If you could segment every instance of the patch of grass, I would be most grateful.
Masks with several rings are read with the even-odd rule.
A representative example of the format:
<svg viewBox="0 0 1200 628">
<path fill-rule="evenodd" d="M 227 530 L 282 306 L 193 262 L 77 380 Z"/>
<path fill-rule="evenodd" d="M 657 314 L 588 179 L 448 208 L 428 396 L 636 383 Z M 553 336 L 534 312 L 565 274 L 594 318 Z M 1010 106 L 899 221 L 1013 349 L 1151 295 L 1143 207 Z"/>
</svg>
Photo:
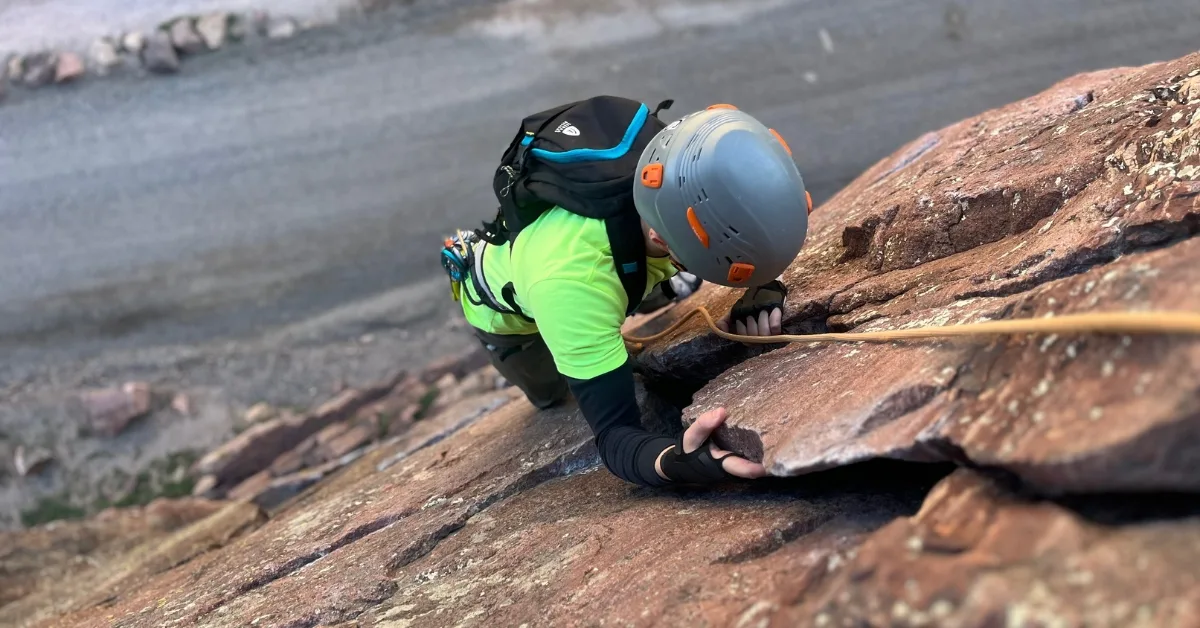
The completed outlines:
<svg viewBox="0 0 1200 628">
<path fill-rule="evenodd" d="M 158 497 L 175 498 L 184 497 L 190 495 L 194 486 L 194 480 L 186 471 L 194 463 L 197 457 L 194 452 L 186 451 L 174 454 L 165 459 L 152 463 L 149 469 L 138 474 L 132 491 L 111 505 L 118 507 L 144 506 Z"/>
<path fill-rule="evenodd" d="M 436 386 L 431 386 L 422 397 L 418 400 L 418 409 L 414 416 L 414 421 L 426 418 L 427 413 L 436 401 L 440 393 Z"/>
<path fill-rule="evenodd" d="M 70 504 L 64 496 L 43 498 L 34 508 L 22 512 L 20 516 L 23 526 L 31 527 L 57 520 L 64 520 L 81 519 L 86 515 L 86 511 L 82 508 Z"/>
</svg>

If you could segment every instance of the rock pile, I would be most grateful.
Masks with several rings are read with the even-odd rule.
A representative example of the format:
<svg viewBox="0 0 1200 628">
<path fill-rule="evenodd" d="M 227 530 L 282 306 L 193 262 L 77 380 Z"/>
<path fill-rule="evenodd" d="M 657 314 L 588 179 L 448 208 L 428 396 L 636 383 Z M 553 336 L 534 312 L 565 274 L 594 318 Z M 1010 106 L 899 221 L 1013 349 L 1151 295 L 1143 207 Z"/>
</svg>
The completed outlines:
<svg viewBox="0 0 1200 628">
<path fill-rule="evenodd" d="M 221 49 L 231 42 L 242 42 L 253 35 L 272 40 L 291 38 L 300 31 L 323 25 L 316 22 L 301 23 L 288 16 L 258 12 L 247 14 L 216 12 L 197 17 L 183 16 L 170 20 L 148 33 L 131 32 L 118 36 L 101 38 L 93 42 L 85 51 L 40 51 L 9 56 L 0 71 L 0 100 L 5 97 L 9 85 L 34 88 L 54 83 L 66 83 L 82 78 L 90 71 L 97 76 L 104 76 L 125 68 L 157 74 L 171 74 L 179 71 L 184 58 Z M 264 25 L 260 29 L 251 26 L 260 22 Z"/>
<path fill-rule="evenodd" d="M 406 626 L 559 625 L 693 626 L 1188 626 L 1200 623 L 1198 467 L 1200 452 L 1200 340 L 1189 338 L 1062 335 L 897 343 L 746 347 L 720 340 L 693 324 L 641 352 L 639 396 L 647 422 L 666 425 L 721 405 L 731 412 L 720 442 L 767 465 L 775 477 L 713 489 L 648 490 L 624 484 L 600 467 L 589 430 L 573 405 L 539 413 L 511 390 L 433 402 L 427 417 L 392 438 L 363 446 L 366 433 L 387 434 L 442 373 L 399 378 L 376 390 L 349 391 L 309 414 L 278 413 L 250 428 L 275 439 L 251 448 L 249 436 L 198 463 L 212 488 L 251 499 L 304 465 L 325 479 L 285 502 L 259 528 L 155 576 L 110 580 L 104 591 L 60 605 L 48 626 L 272 625 Z M 784 275 L 791 291 L 785 325 L 789 332 L 886 329 L 1103 310 L 1198 309 L 1200 210 L 1200 53 L 1177 61 L 1077 76 L 1027 100 L 983 114 L 918 140 L 872 168 L 814 214 L 808 246 Z M 658 329 L 697 303 L 722 312 L 737 294 L 711 285 L 669 311 L 642 320 Z M 321 466 L 348 451 L 362 454 L 327 478 Z M 466 368 L 452 376 L 462 387 L 471 379 Z"/>
</svg>

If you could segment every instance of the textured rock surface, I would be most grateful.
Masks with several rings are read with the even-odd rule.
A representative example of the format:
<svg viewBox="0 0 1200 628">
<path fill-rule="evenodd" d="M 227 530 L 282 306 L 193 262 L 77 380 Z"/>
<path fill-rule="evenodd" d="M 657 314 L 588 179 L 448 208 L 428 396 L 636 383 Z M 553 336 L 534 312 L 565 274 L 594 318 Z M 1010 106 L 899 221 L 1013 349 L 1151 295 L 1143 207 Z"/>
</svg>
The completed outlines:
<svg viewBox="0 0 1200 628">
<path fill-rule="evenodd" d="M 1200 55 L 1172 63 L 1079 76 L 1031 99 L 980 116 L 920 140 L 875 167 L 815 213 L 811 243 L 784 276 L 792 289 L 785 325 L 791 329 L 876 330 L 1111 310 L 1198 309 L 1200 294 L 1195 291 L 1200 243 L 1190 239 L 1200 225 L 1200 100 L 1190 99 Z M 1035 336 L 968 341 L 816 346 L 797 345 L 748 361 L 715 380 L 699 393 L 688 417 L 720 404 L 731 408 L 727 444 L 765 460 L 775 474 L 794 474 L 876 456 L 954 460 L 1004 467 L 1045 491 L 1200 489 L 1194 470 L 1200 457 L 1200 345 L 1192 338 L 1049 337 Z M 652 375 L 670 367 L 698 379 L 748 350 L 698 335 L 695 325 L 679 338 L 649 348 L 640 360 Z M 721 312 L 735 293 L 710 288 L 693 300 Z"/>
<path fill-rule="evenodd" d="M 601 469 L 550 482 L 520 494 L 476 516 L 426 556 L 394 572 L 397 589 L 390 599 L 357 620 L 364 626 L 608 625 L 631 626 L 755 626 L 770 609 L 779 607 L 822 580 L 829 560 L 839 560 L 867 531 L 911 508 L 906 496 L 861 493 L 845 490 L 805 495 L 798 491 L 730 491 L 704 497 L 666 493 L 640 494 Z"/>
<path fill-rule="evenodd" d="M 494 502 L 538 484 L 595 464 L 595 453 L 587 427 L 572 408 L 538 414 L 526 401 L 512 402 L 449 439 L 415 452 L 382 472 L 372 472 L 381 457 L 398 453 L 381 449 L 378 456 L 366 456 L 346 471 L 349 477 L 321 485 L 262 528 L 223 549 L 198 558 L 160 577 L 153 586 L 128 591 L 108 607 L 62 618 L 61 625 L 102 625 L 108 615 L 127 618 L 131 625 L 159 626 L 169 617 L 183 625 L 245 625 L 257 617 L 270 614 L 273 623 L 306 622 L 352 616 L 389 597 L 397 589 L 390 575 L 426 552 L 478 512 Z M 222 574 L 208 586 L 196 586 L 207 574 Z"/>
<path fill-rule="evenodd" d="M 1118 527 L 1092 522 L 1052 503 L 1031 503 L 1017 498 L 971 471 L 958 471 L 933 489 L 917 516 L 896 521 L 872 535 L 847 563 L 808 597 L 807 602 L 769 617 L 770 625 L 943 626 L 950 628 L 982 626 L 1080 626 L 1113 627 L 1188 626 L 1200 624 L 1200 576 L 1195 567 L 1200 557 L 1200 512 L 1193 503 L 1190 517 L 1154 520 L 1164 504 L 1146 513 L 1145 503 L 1129 508 L 1147 518 Z"/>
<path fill-rule="evenodd" d="M 59 522 L 23 531 L 0 533 L 0 625 L 22 625 L 82 605 L 96 604 L 106 598 L 109 590 L 131 585 L 220 545 L 261 523 L 257 507 L 198 499 L 158 500 L 144 507 L 107 510 L 84 522 Z"/>
</svg>

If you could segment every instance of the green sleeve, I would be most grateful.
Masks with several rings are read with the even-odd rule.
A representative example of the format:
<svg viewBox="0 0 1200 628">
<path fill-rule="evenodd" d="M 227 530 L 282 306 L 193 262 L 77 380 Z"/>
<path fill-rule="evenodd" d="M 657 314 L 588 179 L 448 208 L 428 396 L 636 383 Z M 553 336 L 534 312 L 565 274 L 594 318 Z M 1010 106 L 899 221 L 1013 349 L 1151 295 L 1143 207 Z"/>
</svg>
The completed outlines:
<svg viewBox="0 0 1200 628">
<path fill-rule="evenodd" d="M 625 318 L 625 295 L 614 274 L 612 278 L 616 286 L 608 286 L 605 281 L 585 282 L 569 279 L 547 279 L 536 283 L 527 290 L 526 299 L 537 320 L 537 326 L 553 357 L 559 373 L 578 380 L 588 380 L 612 371 L 626 362 L 628 356 L 620 330 Z"/>
</svg>

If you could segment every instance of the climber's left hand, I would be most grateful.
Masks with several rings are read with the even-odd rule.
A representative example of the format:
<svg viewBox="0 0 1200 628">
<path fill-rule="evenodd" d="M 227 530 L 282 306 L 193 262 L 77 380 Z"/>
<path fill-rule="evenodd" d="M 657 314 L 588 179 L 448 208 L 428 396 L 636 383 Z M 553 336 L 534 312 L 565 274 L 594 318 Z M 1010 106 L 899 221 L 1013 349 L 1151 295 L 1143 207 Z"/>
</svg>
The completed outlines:
<svg viewBox="0 0 1200 628">
<path fill-rule="evenodd" d="M 762 286 L 748 289 L 725 317 L 716 323 L 722 331 L 751 336 L 766 336 L 781 334 L 782 311 L 787 292 L 786 287 L 777 279 Z"/>
</svg>

